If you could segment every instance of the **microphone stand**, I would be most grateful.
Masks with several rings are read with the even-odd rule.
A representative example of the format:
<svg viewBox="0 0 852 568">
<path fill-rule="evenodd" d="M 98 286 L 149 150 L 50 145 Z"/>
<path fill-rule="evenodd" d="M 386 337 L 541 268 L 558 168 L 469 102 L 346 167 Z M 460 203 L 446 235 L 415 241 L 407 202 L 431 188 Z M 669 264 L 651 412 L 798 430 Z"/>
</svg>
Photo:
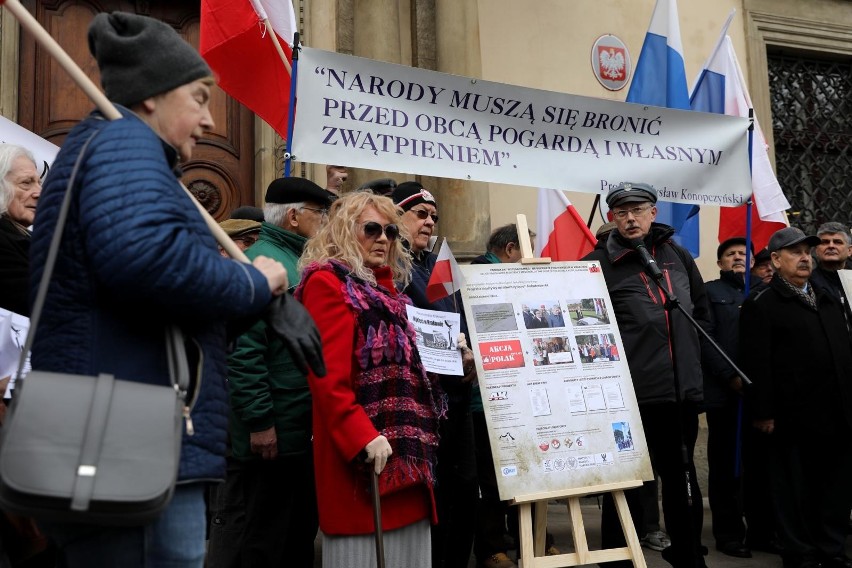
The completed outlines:
<svg viewBox="0 0 852 568">
<path fill-rule="evenodd" d="M 674 331 L 674 324 L 673 311 L 678 310 L 687 320 L 713 347 L 735 371 L 747 386 L 753 384 L 718 344 L 682 306 L 674 293 L 668 290 L 663 281 L 663 276 L 652 256 L 646 252 L 650 260 L 646 259 L 642 252 L 637 250 L 644 267 L 644 271 L 649 275 L 666 298 L 664 307 L 668 315 L 669 329 L 669 339 L 671 347 L 676 407 L 678 415 L 678 424 L 681 446 L 681 458 L 687 501 L 687 519 L 690 537 L 690 547 L 693 552 L 693 559 L 698 566 L 698 559 L 703 557 L 703 551 L 699 550 L 698 543 L 694 537 L 695 527 L 692 515 L 693 501 L 692 479 L 690 473 L 690 460 L 684 433 L 684 413 L 677 362 L 676 335 Z"/>
</svg>

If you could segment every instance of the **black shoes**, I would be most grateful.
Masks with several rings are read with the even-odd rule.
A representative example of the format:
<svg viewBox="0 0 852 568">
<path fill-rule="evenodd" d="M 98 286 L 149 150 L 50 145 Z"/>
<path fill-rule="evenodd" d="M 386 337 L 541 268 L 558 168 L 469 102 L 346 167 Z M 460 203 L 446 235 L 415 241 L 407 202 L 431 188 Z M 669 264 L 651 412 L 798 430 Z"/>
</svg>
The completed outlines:
<svg viewBox="0 0 852 568">
<path fill-rule="evenodd" d="M 720 542 L 716 544 L 716 549 L 720 552 L 731 557 L 742 558 L 751 558 L 752 556 L 751 550 L 739 541 Z"/>
</svg>

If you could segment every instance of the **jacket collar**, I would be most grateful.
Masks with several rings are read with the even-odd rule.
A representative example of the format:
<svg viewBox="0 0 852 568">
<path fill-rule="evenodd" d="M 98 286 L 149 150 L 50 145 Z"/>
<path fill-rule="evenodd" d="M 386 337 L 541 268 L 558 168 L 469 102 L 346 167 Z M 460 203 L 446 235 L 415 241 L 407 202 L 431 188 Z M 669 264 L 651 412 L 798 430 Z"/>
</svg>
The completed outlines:
<svg viewBox="0 0 852 568">
<path fill-rule="evenodd" d="M 285 229 L 265 221 L 261 223 L 260 237 L 265 240 L 287 249 L 291 249 L 300 256 L 308 239 Z"/>
<path fill-rule="evenodd" d="M 179 163 L 179 154 L 177 148 L 167 142 L 155 131 L 134 111 L 117 103 L 113 103 L 120 113 L 124 118 L 137 120 L 147 127 L 158 137 L 161 142 L 166 160 L 170 168 L 178 179 L 184 174 Z M 101 113 L 96 110 L 92 114 L 102 119 L 105 119 Z"/>
<path fill-rule="evenodd" d="M 720 271 L 720 280 L 739 290 L 743 290 L 745 286 L 744 274 L 739 274 L 732 271 Z"/>
<path fill-rule="evenodd" d="M 606 251 L 610 262 L 614 264 L 631 255 L 637 252 L 631 248 L 629 242 L 616 230 L 612 230 L 606 244 Z M 649 250 L 653 251 L 654 247 L 669 241 L 674 233 L 674 229 L 670 226 L 658 223 L 652 223 L 649 233 L 645 236 L 644 241 Z"/>
</svg>

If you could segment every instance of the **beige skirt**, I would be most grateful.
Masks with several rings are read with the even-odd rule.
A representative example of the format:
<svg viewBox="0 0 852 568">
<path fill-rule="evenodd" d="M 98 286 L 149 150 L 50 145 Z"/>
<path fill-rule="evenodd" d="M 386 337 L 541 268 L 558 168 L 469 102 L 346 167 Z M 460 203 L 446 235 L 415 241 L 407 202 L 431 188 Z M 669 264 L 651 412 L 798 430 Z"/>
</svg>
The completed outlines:
<svg viewBox="0 0 852 568">
<path fill-rule="evenodd" d="M 383 537 L 385 564 L 386 568 L 431 568 L 431 528 L 427 519 L 396 530 L 384 532 Z M 322 534 L 322 568 L 377 568 L 375 537 L 374 534 L 349 536 L 331 536 Z"/>
</svg>

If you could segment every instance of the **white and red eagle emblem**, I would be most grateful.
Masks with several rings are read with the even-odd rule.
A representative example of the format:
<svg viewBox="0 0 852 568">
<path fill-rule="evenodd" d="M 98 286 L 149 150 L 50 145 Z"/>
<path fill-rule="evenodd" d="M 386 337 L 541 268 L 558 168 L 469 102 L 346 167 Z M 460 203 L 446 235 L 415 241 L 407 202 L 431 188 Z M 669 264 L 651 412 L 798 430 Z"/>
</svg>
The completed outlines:
<svg viewBox="0 0 852 568">
<path fill-rule="evenodd" d="M 622 81 L 626 80 L 626 61 L 624 49 L 608 46 L 598 46 L 598 53 L 599 72 L 601 76 L 613 81 Z"/>
</svg>

